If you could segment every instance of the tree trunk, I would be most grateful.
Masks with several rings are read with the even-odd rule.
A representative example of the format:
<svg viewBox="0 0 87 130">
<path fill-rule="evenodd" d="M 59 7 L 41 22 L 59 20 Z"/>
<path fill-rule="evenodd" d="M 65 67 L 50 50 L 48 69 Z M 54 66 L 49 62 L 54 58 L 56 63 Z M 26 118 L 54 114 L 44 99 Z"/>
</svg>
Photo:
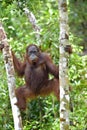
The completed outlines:
<svg viewBox="0 0 87 130">
<path fill-rule="evenodd" d="M 68 27 L 69 29 L 68 24 L 68 20 L 67 5 L 67 1 L 65 0 L 58 0 L 59 13 L 60 29 L 60 34 L 59 38 L 60 46 L 59 48 L 60 52 L 59 70 L 60 87 L 60 130 L 69 130 L 69 99 L 70 101 L 69 94 L 69 87 L 68 72 L 68 59 L 69 55 L 67 52 L 66 53 L 64 48 L 67 46 L 65 45 L 69 45 L 69 38 Z"/>
<path fill-rule="evenodd" d="M 15 83 L 14 70 L 12 57 L 10 48 L 8 43 L 6 34 L 3 27 L 2 26 L 1 22 L 0 24 L 0 40 L 1 44 L 5 44 L 4 45 L 3 53 L 5 66 L 7 75 L 8 85 L 9 94 L 11 103 L 12 111 L 13 115 L 14 123 L 15 130 L 23 130 L 22 127 L 22 121 L 19 109 L 15 104 L 17 101 L 17 99 L 15 95 Z"/>
</svg>

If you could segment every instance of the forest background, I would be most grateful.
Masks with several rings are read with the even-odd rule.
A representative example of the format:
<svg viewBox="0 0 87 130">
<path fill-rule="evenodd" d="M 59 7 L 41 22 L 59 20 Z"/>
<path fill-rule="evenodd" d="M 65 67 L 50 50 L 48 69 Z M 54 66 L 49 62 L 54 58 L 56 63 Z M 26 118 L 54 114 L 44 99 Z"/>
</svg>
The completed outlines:
<svg viewBox="0 0 87 130">
<path fill-rule="evenodd" d="M 34 14 L 37 20 L 38 25 L 41 29 L 41 40 L 42 42 L 41 47 L 42 51 L 45 51 L 49 53 L 53 59 L 54 63 L 58 65 L 59 53 L 58 55 L 59 45 L 59 21 L 58 4 L 57 0 L 23 0 L 25 1 L 19 0 L 0 0 L 0 19 L 2 22 L 6 32 L 7 33 L 8 41 L 12 49 L 16 53 L 17 57 L 21 58 L 23 60 L 23 56 L 25 52 L 26 46 L 30 44 L 30 43 L 34 43 L 38 45 L 35 35 L 35 33 L 30 22 L 29 22 L 27 17 L 25 14 L 23 9 L 26 7 Z M 73 112 L 70 112 L 71 129 L 74 130 L 87 130 L 87 1 L 85 0 L 68 0 L 68 7 L 69 23 L 70 43 L 73 48 L 73 54 L 70 56 L 69 61 L 69 75 L 70 85 L 72 86 L 72 90 L 70 93 L 71 100 L 73 105 Z M 43 98 L 41 97 L 28 103 L 28 107 L 27 111 L 22 113 L 23 124 L 24 130 L 55 130 L 59 130 L 59 104 L 55 97 L 52 94 L 51 96 Z M 2 53 L 0 53 L 0 129 L 3 130 L 14 130 L 14 128 L 11 108 L 8 91 L 6 74 L 5 69 Z M 24 81 L 19 78 L 16 75 L 16 87 L 20 86 L 22 85 Z"/>
</svg>

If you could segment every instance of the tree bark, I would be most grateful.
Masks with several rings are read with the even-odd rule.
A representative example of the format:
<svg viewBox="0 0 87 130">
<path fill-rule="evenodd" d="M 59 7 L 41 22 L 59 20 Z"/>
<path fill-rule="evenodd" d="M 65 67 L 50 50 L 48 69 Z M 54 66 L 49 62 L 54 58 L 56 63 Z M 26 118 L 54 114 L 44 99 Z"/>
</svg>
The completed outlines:
<svg viewBox="0 0 87 130">
<path fill-rule="evenodd" d="M 67 0 L 58 0 L 59 15 L 60 27 L 60 34 L 59 38 L 60 46 L 59 48 L 60 52 L 59 70 L 60 87 L 60 130 L 69 130 L 69 99 L 70 101 L 69 92 L 69 87 L 68 72 L 68 59 L 69 55 L 67 52 L 66 53 L 64 48 L 67 46 L 65 45 L 69 45 L 69 33 L 68 28 L 69 30 L 68 23 L 68 19 L 67 4 Z"/>
<path fill-rule="evenodd" d="M 3 27 L 1 23 L 0 24 L 0 40 L 1 44 L 5 44 L 4 45 L 3 53 L 5 66 L 6 70 L 8 83 L 8 87 L 10 99 L 12 109 L 14 124 L 15 130 L 23 130 L 22 125 L 22 121 L 19 109 L 15 104 L 17 101 L 17 99 L 15 95 L 15 83 L 14 70 L 12 57 L 11 52 L 11 50 L 8 43 L 6 34 Z"/>
</svg>

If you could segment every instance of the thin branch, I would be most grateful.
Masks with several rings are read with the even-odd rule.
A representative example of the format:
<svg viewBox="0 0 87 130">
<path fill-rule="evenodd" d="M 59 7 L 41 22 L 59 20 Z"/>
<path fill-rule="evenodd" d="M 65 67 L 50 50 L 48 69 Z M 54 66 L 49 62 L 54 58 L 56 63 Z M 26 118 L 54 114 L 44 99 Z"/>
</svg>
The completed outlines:
<svg viewBox="0 0 87 130">
<path fill-rule="evenodd" d="M 39 26 L 37 25 L 37 21 L 33 13 L 26 8 L 24 8 L 24 11 L 27 16 L 29 20 L 32 25 L 33 28 L 35 32 L 35 34 L 37 41 L 38 44 L 41 45 L 41 39 L 40 34 L 41 30 Z"/>
</svg>

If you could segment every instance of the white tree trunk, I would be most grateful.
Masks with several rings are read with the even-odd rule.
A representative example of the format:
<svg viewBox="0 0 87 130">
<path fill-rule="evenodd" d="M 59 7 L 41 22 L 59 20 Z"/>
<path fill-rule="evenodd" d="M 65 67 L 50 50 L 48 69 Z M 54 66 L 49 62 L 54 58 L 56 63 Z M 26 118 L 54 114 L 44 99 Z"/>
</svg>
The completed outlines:
<svg viewBox="0 0 87 130">
<path fill-rule="evenodd" d="M 68 18 L 67 5 L 67 1 L 65 0 L 58 0 L 59 13 L 60 29 L 60 34 L 59 38 L 60 46 L 59 48 L 60 52 L 59 70 L 60 86 L 60 130 L 69 130 L 69 87 L 68 72 L 68 58 L 69 54 L 67 52 L 66 53 L 64 48 L 67 46 L 65 45 L 69 45 L 69 36 L 68 27 L 69 29 L 68 24 Z"/>
<path fill-rule="evenodd" d="M 19 109 L 15 104 L 17 101 L 17 99 L 15 95 L 15 83 L 14 70 L 12 57 L 10 47 L 9 49 L 9 44 L 8 43 L 6 34 L 3 27 L 2 26 L 1 22 L 0 24 L 0 40 L 1 44 L 4 44 L 3 54 L 4 58 L 5 66 L 7 75 L 8 85 L 9 94 L 11 103 L 12 111 L 13 115 L 14 123 L 15 130 L 23 130 L 22 127 L 22 121 Z"/>
</svg>

